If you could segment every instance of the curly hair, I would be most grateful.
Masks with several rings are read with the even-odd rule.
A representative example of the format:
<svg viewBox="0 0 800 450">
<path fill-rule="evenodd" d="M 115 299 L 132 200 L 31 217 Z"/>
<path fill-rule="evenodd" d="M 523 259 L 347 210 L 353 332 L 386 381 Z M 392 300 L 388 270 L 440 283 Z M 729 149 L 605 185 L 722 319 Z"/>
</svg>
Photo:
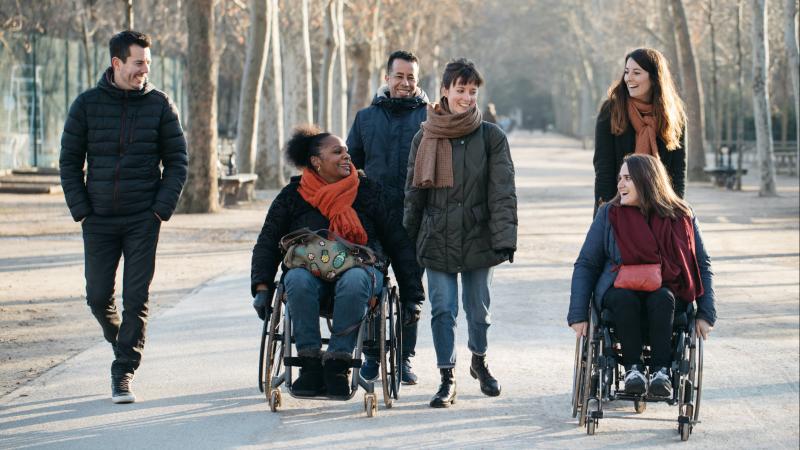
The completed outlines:
<svg viewBox="0 0 800 450">
<path fill-rule="evenodd" d="M 310 159 L 313 156 L 319 156 L 319 150 L 321 141 L 332 134 L 323 131 L 315 125 L 310 124 L 302 125 L 295 128 L 291 137 L 287 142 L 285 151 L 287 159 L 296 167 L 300 169 L 311 166 Z"/>
</svg>

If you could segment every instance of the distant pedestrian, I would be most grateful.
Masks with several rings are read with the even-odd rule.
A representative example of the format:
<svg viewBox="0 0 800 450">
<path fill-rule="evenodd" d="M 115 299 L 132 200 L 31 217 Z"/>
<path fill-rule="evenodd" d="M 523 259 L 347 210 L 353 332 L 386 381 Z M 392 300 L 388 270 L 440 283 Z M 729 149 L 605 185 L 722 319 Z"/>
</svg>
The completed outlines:
<svg viewBox="0 0 800 450">
<path fill-rule="evenodd" d="M 112 346 L 115 358 L 111 366 L 113 403 L 130 403 L 136 401 L 131 386 L 135 370 L 139 367 L 143 352 L 148 311 L 149 287 L 154 273 L 156 250 L 161 222 L 169 219 L 173 213 L 187 175 L 187 147 L 176 109 L 166 94 L 148 84 L 148 74 L 151 66 L 150 37 L 136 31 L 124 31 L 113 36 L 109 42 L 111 65 L 100 78 L 96 87 L 79 95 L 71 105 L 61 141 L 60 167 L 61 181 L 67 204 L 74 220 L 82 223 L 85 259 L 86 296 L 89 307 L 101 326 L 105 338 Z M 124 259 L 121 320 L 114 301 L 115 277 L 121 255 Z"/>
<path fill-rule="evenodd" d="M 484 111 L 483 116 L 483 120 L 489 123 L 497 124 L 498 122 L 496 108 L 494 103 L 488 103 Z"/>
<path fill-rule="evenodd" d="M 388 210 L 398 223 L 402 222 L 404 194 L 408 156 L 413 138 L 426 118 L 427 94 L 417 86 L 419 76 L 419 65 L 417 56 L 410 52 L 399 50 L 390 55 L 386 66 L 385 85 L 379 88 L 370 106 L 357 113 L 346 141 L 354 164 L 359 169 L 363 169 L 368 177 L 382 184 Z M 423 296 L 419 302 L 404 302 L 401 357 L 402 355 L 401 378 L 404 384 L 417 384 L 417 375 L 412 371 L 411 359 L 415 354 L 418 324 Z M 378 349 L 364 348 L 365 360 L 361 370 L 361 376 L 369 381 L 378 377 Z M 422 279 L 422 269 L 417 266 L 418 278 Z"/>
<path fill-rule="evenodd" d="M 506 136 L 499 126 L 484 121 L 476 103 L 483 79 L 473 63 L 465 59 L 456 59 L 447 64 L 441 79 L 441 103 L 428 106 L 427 120 L 414 138 L 408 164 L 405 205 L 404 225 L 416 246 L 417 260 L 426 270 L 432 314 L 431 323 L 434 346 L 442 383 L 430 403 L 430 407 L 449 407 L 456 399 L 454 368 L 456 363 L 455 332 L 458 309 L 458 276 L 461 276 L 462 303 L 467 320 L 469 338 L 468 347 L 472 354 L 470 374 L 479 380 L 481 392 L 489 396 L 500 395 L 500 385 L 489 370 L 486 360 L 488 345 L 487 336 L 490 323 L 490 289 L 493 267 L 505 261 L 512 261 L 516 246 L 518 221 L 513 165 Z"/>
<path fill-rule="evenodd" d="M 686 171 L 685 132 L 686 116 L 683 103 L 678 94 L 666 59 L 659 51 L 648 48 L 639 48 L 626 55 L 624 71 L 621 78 L 608 89 L 608 98 L 601 107 L 596 123 L 594 164 L 595 172 L 595 195 L 594 210 L 615 196 L 617 178 L 624 156 L 631 153 L 649 154 L 661 160 L 667 171 L 674 191 L 680 198 L 684 198 Z"/>
</svg>

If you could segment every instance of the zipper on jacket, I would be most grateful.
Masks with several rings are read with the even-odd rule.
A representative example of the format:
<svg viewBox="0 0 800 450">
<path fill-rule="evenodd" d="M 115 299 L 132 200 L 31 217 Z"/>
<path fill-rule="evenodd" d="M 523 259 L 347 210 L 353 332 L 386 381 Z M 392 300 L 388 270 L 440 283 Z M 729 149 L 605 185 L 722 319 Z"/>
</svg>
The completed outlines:
<svg viewBox="0 0 800 450">
<path fill-rule="evenodd" d="M 127 90 L 123 94 L 123 107 L 121 117 L 121 124 L 118 153 L 118 159 L 116 163 L 114 180 L 113 203 L 113 210 L 116 214 L 118 210 L 118 200 L 120 176 L 120 171 L 121 159 L 124 153 L 124 147 L 125 127 L 127 108 Z"/>
<path fill-rule="evenodd" d="M 137 112 L 134 112 L 132 116 L 132 123 L 128 133 L 129 138 L 128 143 L 131 144 L 133 143 L 133 133 L 135 132 L 135 128 L 137 117 L 138 116 Z"/>
</svg>

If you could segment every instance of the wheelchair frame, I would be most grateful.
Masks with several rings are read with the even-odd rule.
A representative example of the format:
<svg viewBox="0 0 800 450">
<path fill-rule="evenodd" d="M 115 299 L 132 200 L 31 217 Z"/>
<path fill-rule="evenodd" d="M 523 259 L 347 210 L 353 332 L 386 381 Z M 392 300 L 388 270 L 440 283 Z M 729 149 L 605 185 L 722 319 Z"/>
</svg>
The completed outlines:
<svg viewBox="0 0 800 450">
<path fill-rule="evenodd" d="M 377 396 L 375 392 L 375 381 L 366 380 L 360 376 L 361 356 L 365 344 L 378 348 L 381 380 L 385 408 L 391 408 L 394 400 L 398 400 L 401 380 L 402 314 L 397 287 L 392 284 L 389 276 L 384 276 L 384 285 L 376 303 L 370 306 L 358 329 L 357 343 L 351 363 L 351 391 L 348 397 L 302 396 L 294 394 L 291 387 L 293 378 L 292 367 L 300 367 L 299 358 L 293 357 L 292 346 L 295 340 L 292 334 L 292 325 L 283 284 L 278 282 L 269 310 L 269 319 L 264 321 L 259 358 L 259 390 L 264 393 L 272 412 L 277 412 L 282 404 L 280 385 L 284 384 L 290 395 L 296 398 L 307 398 L 346 401 L 354 396 L 360 385 L 365 391 L 363 405 L 368 417 L 377 415 Z M 320 317 L 325 317 L 329 330 L 332 334 L 332 299 L 330 299 L 331 312 L 320 310 Z M 322 344 L 327 345 L 330 338 L 322 338 Z"/>
<path fill-rule="evenodd" d="M 604 417 L 602 404 L 615 400 L 633 401 L 636 414 L 644 413 L 647 402 L 665 402 L 671 405 L 679 405 L 678 430 L 682 441 L 688 440 L 694 427 L 699 421 L 700 402 L 702 394 L 703 340 L 698 337 L 695 327 L 695 314 L 694 305 L 689 306 L 685 314 L 686 322 L 676 321 L 673 327 L 673 356 L 671 365 L 673 394 L 670 398 L 653 397 L 646 394 L 629 394 L 619 389 L 620 375 L 624 370 L 621 361 L 620 346 L 611 332 L 610 318 L 600 316 L 599 320 L 593 298 L 589 306 L 589 320 L 587 335 L 576 338 L 575 360 L 572 391 L 572 417 L 578 417 L 578 424 L 585 427 L 588 435 L 594 435 L 600 419 Z M 649 347 L 645 346 L 643 353 L 645 359 L 649 359 Z"/>
</svg>

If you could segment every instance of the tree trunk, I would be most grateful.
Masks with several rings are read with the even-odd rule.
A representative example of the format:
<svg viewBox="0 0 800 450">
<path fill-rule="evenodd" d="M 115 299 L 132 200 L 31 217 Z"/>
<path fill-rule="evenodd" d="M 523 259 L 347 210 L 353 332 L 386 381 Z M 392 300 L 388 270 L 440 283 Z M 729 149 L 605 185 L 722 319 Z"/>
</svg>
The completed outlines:
<svg viewBox="0 0 800 450">
<path fill-rule="evenodd" d="M 370 92 L 370 80 L 372 60 L 371 56 L 371 45 L 367 42 L 361 42 L 351 45 L 352 51 L 350 60 L 352 69 L 352 97 L 350 103 L 349 117 L 354 117 L 357 112 L 368 105 L 371 101 L 373 92 Z"/>
<path fill-rule="evenodd" d="M 258 188 L 281 188 L 286 184 L 283 172 L 283 162 L 282 153 L 284 137 L 284 117 L 281 48 L 279 20 L 279 9 L 276 0 L 270 0 L 271 34 L 271 47 L 269 55 L 269 71 L 264 84 L 266 101 L 262 102 L 263 108 L 263 118 L 259 142 L 257 160 Z"/>
<path fill-rule="evenodd" d="M 660 23 L 663 35 L 663 41 L 665 42 L 664 53 L 669 61 L 670 67 L 672 73 L 678 88 L 680 90 L 683 84 L 682 83 L 681 73 L 679 69 L 679 59 L 676 41 L 676 35 L 674 25 L 674 15 L 671 9 L 671 0 L 660 0 L 659 4 L 661 20 Z"/>
<path fill-rule="evenodd" d="M 683 5 L 683 0 L 672 0 L 672 5 L 676 28 L 675 30 L 679 49 L 680 66 L 682 74 L 684 98 L 687 107 L 686 148 L 688 169 L 687 174 L 689 181 L 706 181 L 708 178 L 704 172 L 705 164 L 704 135 L 704 110 L 702 100 L 702 89 L 701 80 L 695 58 L 687 21 Z"/>
<path fill-rule="evenodd" d="M 337 115 L 338 119 L 334 124 L 336 134 L 341 137 L 345 138 L 347 134 L 349 121 L 348 112 L 348 89 L 347 54 L 345 29 L 344 24 L 344 0 L 336 0 L 337 7 L 336 22 L 336 29 L 338 45 L 338 53 L 337 57 L 338 71 L 338 89 L 335 94 L 337 97 Z"/>
<path fill-rule="evenodd" d="M 767 17 L 766 0 L 751 0 L 753 14 L 752 27 L 753 62 L 753 88 L 754 116 L 756 132 L 756 142 L 760 173 L 759 196 L 777 196 L 775 181 L 775 170 L 773 152 L 772 128 L 769 101 L 768 76 L 768 62 Z"/>
<path fill-rule="evenodd" d="M 800 106 L 800 70 L 800 59 L 798 47 L 798 19 L 797 0 L 785 0 L 785 9 L 784 13 L 785 23 L 784 30 L 785 46 L 787 50 L 787 56 L 792 85 L 793 92 L 795 119 L 795 140 L 797 144 L 796 173 L 800 173 Z"/>
<path fill-rule="evenodd" d="M 214 0 L 185 0 L 184 11 L 187 22 L 188 40 L 187 59 L 188 87 L 189 92 L 204 94 L 188 96 L 188 109 L 190 120 L 188 135 L 189 161 L 188 179 L 181 198 L 179 211 L 191 213 L 205 213 L 218 211 L 217 152 L 217 58 L 214 39 Z"/>
<path fill-rule="evenodd" d="M 723 163 L 720 148 L 722 121 L 718 90 L 718 68 L 716 54 L 716 43 L 715 39 L 716 35 L 715 25 L 713 20 L 713 16 L 716 4 L 716 0 L 708 0 L 707 19 L 710 31 L 709 38 L 709 42 L 711 53 L 711 71 L 712 105 L 711 112 L 712 116 L 710 122 L 712 126 L 711 134 L 712 138 L 712 147 L 716 160 L 716 166 L 720 167 Z"/>
<path fill-rule="evenodd" d="M 283 66 L 287 69 L 284 81 L 284 102 L 287 107 L 285 113 L 284 135 L 288 134 L 295 126 L 306 123 L 313 123 L 313 118 L 310 103 L 310 45 L 308 53 L 305 46 L 308 28 L 304 21 L 301 9 L 306 8 L 305 17 L 307 17 L 307 0 L 300 2 L 292 0 L 282 0 L 281 11 L 286 11 L 283 20 L 287 23 L 283 30 L 281 44 L 282 50 Z"/>
<path fill-rule="evenodd" d="M 256 140 L 258 133 L 259 104 L 261 100 L 263 80 L 266 63 L 266 48 L 269 37 L 269 11 L 268 0 L 251 0 L 250 17 L 251 24 L 248 38 L 245 64 L 241 88 L 237 126 L 236 150 L 239 171 L 245 173 L 253 173 L 256 157 Z"/>
<path fill-rule="evenodd" d="M 134 0 L 123 0 L 125 4 L 126 8 L 126 22 L 127 30 L 134 30 L 134 10 L 133 6 Z"/>
<path fill-rule="evenodd" d="M 736 138 L 737 160 L 737 174 L 735 184 L 735 190 L 741 190 L 742 186 L 741 182 L 744 147 L 744 119 L 746 107 L 743 92 L 745 77 L 743 63 L 743 50 L 741 41 L 742 29 L 742 22 L 744 5 L 743 4 L 744 0 L 740 0 L 737 9 L 736 34 L 737 58 L 737 111 L 736 130 L 737 128 Z"/>
<path fill-rule="evenodd" d="M 94 79 L 93 69 L 95 65 L 94 57 L 94 53 L 90 51 L 90 45 L 92 36 L 89 32 L 89 26 L 88 21 L 91 16 L 89 10 L 90 6 L 88 6 L 85 0 L 79 3 L 76 0 L 76 6 L 80 8 L 80 12 L 79 16 L 81 21 L 81 41 L 86 59 L 84 68 L 86 76 L 87 87 L 91 87 L 97 80 Z"/>
<path fill-rule="evenodd" d="M 337 4 L 335 0 L 328 0 L 325 19 L 325 45 L 323 51 L 323 59 L 320 71 L 319 90 L 319 106 L 318 123 L 325 131 L 330 131 L 332 127 L 333 74 L 335 56 L 338 45 L 338 33 L 335 22 Z"/>
<path fill-rule="evenodd" d="M 309 124 L 313 122 L 313 93 L 312 70 L 312 65 L 310 43 L 309 20 L 308 0 L 302 0 L 302 14 L 303 46 L 305 62 L 304 74 L 305 80 L 305 92 L 306 110 L 305 114 L 306 120 Z"/>
</svg>

